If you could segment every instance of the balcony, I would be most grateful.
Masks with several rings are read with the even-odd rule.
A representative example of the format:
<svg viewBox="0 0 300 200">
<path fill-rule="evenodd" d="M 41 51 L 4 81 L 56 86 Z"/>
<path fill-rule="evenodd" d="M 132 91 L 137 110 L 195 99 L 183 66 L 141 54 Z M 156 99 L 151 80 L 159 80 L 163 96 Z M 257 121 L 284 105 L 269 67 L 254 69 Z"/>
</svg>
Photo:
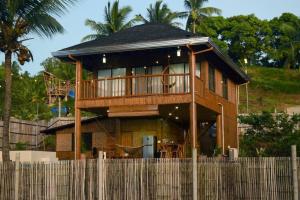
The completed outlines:
<svg viewBox="0 0 300 200">
<path fill-rule="evenodd" d="M 152 96 L 163 95 L 186 94 L 190 92 L 190 73 L 184 73 L 182 74 L 165 74 L 143 75 L 139 75 L 120 77 L 107 78 L 88 80 L 83 80 L 81 84 L 81 93 L 80 100 L 104 99 L 111 98 L 134 97 Z"/>
</svg>

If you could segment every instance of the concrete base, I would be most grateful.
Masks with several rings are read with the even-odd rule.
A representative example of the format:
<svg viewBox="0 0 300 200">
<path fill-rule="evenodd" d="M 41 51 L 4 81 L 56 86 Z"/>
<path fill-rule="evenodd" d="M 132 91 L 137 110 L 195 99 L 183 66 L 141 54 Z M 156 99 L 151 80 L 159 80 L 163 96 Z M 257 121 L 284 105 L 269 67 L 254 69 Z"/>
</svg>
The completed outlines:
<svg viewBox="0 0 300 200">
<path fill-rule="evenodd" d="M 21 162 L 54 162 L 59 160 L 56 157 L 56 152 L 35 151 L 10 151 L 10 159 L 13 161 L 17 160 L 16 159 L 16 154 L 19 153 Z M 0 151 L 0 163 L 2 160 L 2 151 Z"/>
</svg>

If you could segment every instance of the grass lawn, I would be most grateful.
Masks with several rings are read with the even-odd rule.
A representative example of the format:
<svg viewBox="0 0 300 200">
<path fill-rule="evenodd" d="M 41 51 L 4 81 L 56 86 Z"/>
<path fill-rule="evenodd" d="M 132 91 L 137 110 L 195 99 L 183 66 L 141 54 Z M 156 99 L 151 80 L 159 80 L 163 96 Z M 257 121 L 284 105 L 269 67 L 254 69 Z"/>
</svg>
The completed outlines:
<svg viewBox="0 0 300 200">
<path fill-rule="evenodd" d="M 249 85 L 249 110 L 250 112 L 273 111 L 275 109 L 278 111 L 284 111 L 286 107 L 296 105 L 300 105 L 300 72 L 295 70 L 290 70 L 273 68 L 257 67 L 248 67 L 248 73 L 251 78 Z M 240 86 L 240 112 L 242 113 L 246 111 L 246 86 Z"/>
</svg>

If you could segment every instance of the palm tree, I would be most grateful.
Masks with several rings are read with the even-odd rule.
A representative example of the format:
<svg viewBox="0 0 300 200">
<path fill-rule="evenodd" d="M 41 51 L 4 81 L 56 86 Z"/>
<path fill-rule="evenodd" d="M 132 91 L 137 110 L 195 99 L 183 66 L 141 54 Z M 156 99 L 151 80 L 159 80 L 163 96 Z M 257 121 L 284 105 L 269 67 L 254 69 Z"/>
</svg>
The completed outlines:
<svg viewBox="0 0 300 200">
<path fill-rule="evenodd" d="M 196 31 L 196 25 L 200 23 L 201 22 L 203 18 L 211 16 L 214 14 L 220 15 L 221 14 L 221 10 L 217 8 L 213 7 L 203 7 L 204 2 L 208 2 L 208 0 L 185 0 L 184 3 L 185 6 L 188 11 L 186 12 L 188 20 L 187 18 L 186 30 L 191 30 L 194 34 Z"/>
<path fill-rule="evenodd" d="M 68 6 L 72 5 L 77 0 L 5 0 L 1 0 L 0 5 L 0 51 L 5 54 L 5 90 L 3 120 L 4 120 L 2 146 L 2 151 L 3 161 L 10 161 L 9 152 L 10 149 L 9 144 L 9 126 L 11 111 L 11 96 L 12 92 L 11 88 L 12 80 L 11 72 L 12 64 L 12 56 L 16 55 L 21 65 L 32 60 L 32 55 L 30 51 L 23 43 L 25 41 L 29 39 L 27 35 L 34 33 L 41 37 L 50 37 L 57 33 L 62 33 L 64 30 L 62 26 L 54 17 L 62 15 L 66 11 Z"/>
<path fill-rule="evenodd" d="M 141 15 L 137 15 L 136 18 L 137 20 L 142 22 L 145 23 L 162 23 L 171 25 L 177 27 L 181 26 L 181 24 L 180 23 L 175 21 L 177 19 L 185 16 L 185 13 L 183 12 L 173 12 L 169 9 L 167 4 L 163 3 L 163 1 L 161 0 L 157 1 L 156 2 L 153 6 L 151 3 L 148 9 L 147 7 L 147 16 L 146 18 Z"/>
<path fill-rule="evenodd" d="M 104 36 L 107 36 L 113 33 L 132 27 L 135 22 L 135 19 L 129 20 L 127 23 L 126 21 L 132 11 L 132 9 L 130 6 L 126 6 L 121 8 L 119 8 L 119 2 L 118 0 L 113 3 L 112 7 L 111 8 L 111 3 L 109 1 L 106 7 L 105 5 L 105 23 L 97 22 L 88 18 L 85 22 L 85 25 L 90 27 L 96 33 L 85 36 L 82 40 L 83 41 L 93 40 L 98 39 Z"/>
</svg>

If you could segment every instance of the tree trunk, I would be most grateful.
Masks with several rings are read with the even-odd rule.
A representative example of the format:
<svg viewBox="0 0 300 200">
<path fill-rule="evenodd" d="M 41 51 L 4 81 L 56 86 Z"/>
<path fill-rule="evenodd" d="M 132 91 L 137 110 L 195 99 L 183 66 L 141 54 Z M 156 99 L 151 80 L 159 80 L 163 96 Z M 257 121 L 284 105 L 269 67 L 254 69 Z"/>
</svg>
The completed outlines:
<svg viewBox="0 0 300 200">
<path fill-rule="evenodd" d="M 196 22 L 194 20 L 193 25 L 193 33 L 196 33 Z"/>
<path fill-rule="evenodd" d="M 10 161 L 10 157 L 9 153 L 10 149 L 9 136 L 10 116 L 11 112 L 11 89 L 12 83 L 11 66 L 12 60 L 11 62 L 12 56 L 12 52 L 9 51 L 5 53 L 5 93 L 4 108 L 4 112 L 3 116 L 4 120 L 3 129 L 2 148 L 2 157 L 3 161 Z"/>
</svg>

